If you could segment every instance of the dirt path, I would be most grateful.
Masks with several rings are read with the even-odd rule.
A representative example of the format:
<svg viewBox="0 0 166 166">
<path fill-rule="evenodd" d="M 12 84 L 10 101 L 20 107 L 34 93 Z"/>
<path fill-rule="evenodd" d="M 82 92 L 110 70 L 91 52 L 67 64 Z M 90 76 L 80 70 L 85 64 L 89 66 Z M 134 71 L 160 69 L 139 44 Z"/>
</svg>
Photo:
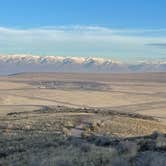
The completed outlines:
<svg viewBox="0 0 166 166">
<path fill-rule="evenodd" d="M 83 133 L 85 132 L 85 128 L 89 127 L 92 122 L 93 117 L 94 119 L 95 114 L 91 114 L 87 113 L 91 116 L 89 117 L 87 117 L 87 115 L 82 118 L 80 123 L 76 126 L 70 130 L 70 135 L 73 137 L 81 138 Z"/>
<path fill-rule="evenodd" d="M 60 101 L 58 100 L 49 99 L 40 97 L 30 96 L 24 95 L 20 95 L 11 93 L 7 92 L 9 93 L 5 92 L 6 93 L 3 92 L 0 94 L 5 93 L 3 94 L 8 95 L 16 97 L 21 97 L 29 99 L 33 99 L 32 100 L 34 99 L 42 101 L 54 102 L 56 106 L 57 105 L 61 105 L 73 107 L 77 108 L 84 107 L 84 105 L 72 104 L 74 103 Z"/>
<path fill-rule="evenodd" d="M 71 132 L 71 136 L 79 138 L 81 138 L 84 131 L 84 125 L 82 122 L 81 124 L 72 129 L 71 128 L 70 134 Z"/>
</svg>

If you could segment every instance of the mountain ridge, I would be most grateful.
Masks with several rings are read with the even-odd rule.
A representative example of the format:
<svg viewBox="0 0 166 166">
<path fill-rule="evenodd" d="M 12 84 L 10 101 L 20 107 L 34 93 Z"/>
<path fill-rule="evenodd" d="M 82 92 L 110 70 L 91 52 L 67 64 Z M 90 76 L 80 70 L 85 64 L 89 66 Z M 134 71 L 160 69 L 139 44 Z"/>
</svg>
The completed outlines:
<svg viewBox="0 0 166 166">
<path fill-rule="evenodd" d="M 48 56 L 26 55 L 19 55 L 15 54 L 17 55 L 0 55 L 0 74 L 10 74 L 24 72 L 97 72 L 101 73 L 101 72 L 105 73 L 118 72 L 165 72 L 166 70 L 166 61 L 150 62 L 147 61 L 131 63 L 125 63 L 118 61 L 114 61 L 110 59 L 103 58 L 89 57 L 72 57 L 52 56 Z"/>
</svg>

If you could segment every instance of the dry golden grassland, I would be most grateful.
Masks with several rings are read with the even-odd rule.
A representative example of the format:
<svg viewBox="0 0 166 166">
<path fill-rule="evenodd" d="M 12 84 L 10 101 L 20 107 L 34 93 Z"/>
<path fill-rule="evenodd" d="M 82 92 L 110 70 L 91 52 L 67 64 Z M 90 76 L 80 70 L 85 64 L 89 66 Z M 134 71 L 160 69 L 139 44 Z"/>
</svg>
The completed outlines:
<svg viewBox="0 0 166 166">
<path fill-rule="evenodd" d="M 0 104 L 2 108 L 0 114 L 6 112 L 4 111 L 12 110 L 12 106 L 16 106 L 21 109 L 29 111 L 31 107 L 32 108 L 37 107 L 39 108 L 46 105 L 48 106 L 63 105 L 71 107 L 93 107 L 108 108 L 112 110 L 115 110 L 124 112 L 139 113 L 143 115 L 147 115 L 154 116 L 164 122 L 166 117 L 166 85 L 166 73 L 153 73 L 131 74 L 83 74 L 61 73 L 24 73 L 8 76 L 0 77 Z M 8 105 L 11 108 L 7 108 Z"/>
</svg>

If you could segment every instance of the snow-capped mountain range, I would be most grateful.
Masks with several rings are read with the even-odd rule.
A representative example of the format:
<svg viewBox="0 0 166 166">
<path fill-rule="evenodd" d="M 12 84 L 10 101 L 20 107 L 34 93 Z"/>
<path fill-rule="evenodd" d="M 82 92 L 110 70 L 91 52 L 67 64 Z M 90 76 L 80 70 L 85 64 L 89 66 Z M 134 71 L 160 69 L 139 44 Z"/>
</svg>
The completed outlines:
<svg viewBox="0 0 166 166">
<path fill-rule="evenodd" d="M 165 61 L 153 62 L 140 62 L 132 64 L 127 64 L 122 62 L 114 61 L 110 60 L 112 59 L 97 58 L 91 57 L 93 58 L 77 57 L 71 57 L 49 56 L 45 56 L 23 55 L 0 55 L 0 74 L 2 75 L 6 74 L 10 74 L 22 72 L 101 72 L 107 72 L 105 73 L 114 72 L 162 72 L 166 71 L 166 63 Z"/>
</svg>

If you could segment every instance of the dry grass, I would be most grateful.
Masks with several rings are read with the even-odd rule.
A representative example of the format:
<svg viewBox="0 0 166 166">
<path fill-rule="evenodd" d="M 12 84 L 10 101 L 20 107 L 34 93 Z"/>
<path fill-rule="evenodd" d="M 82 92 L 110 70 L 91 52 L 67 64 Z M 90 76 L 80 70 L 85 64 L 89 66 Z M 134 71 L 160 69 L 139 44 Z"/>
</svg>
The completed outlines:
<svg viewBox="0 0 166 166">
<path fill-rule="evenodd" d="M 162 166 L 166 163 L 165 156 L 166 138 L 163 134 L 151 133 L 154 128 L 159 131 L 166 131 L 165 126 L 155 121 L 116 115 L 105 114 L 103 115 L 100 111 L 96 113 L 89 113 L 89 111 L 97 112 L 94 110 L 78 109 L 63 107 L 56 107 L 52 108 L 44 107 L 42 109 L 26 112 L 21 112 L 11 113 L 0 118 L 0 164 L 3 165 L 12 165 L 14 164 L 19 166 L 28 165 L 52 165 L 61 166 L 65 165 L 78 166 L 90 165 L 91 166 L 110 165 L 114 166 L 123 165 L 129 166 L 138 163 L 144 165 L 149 159 L 153 159 L 155 163 L 160 161 Z M 85 134 L 89 130 L 89 135 L 83 135 L 83 137 L 77 138 L 69 132 L 80 124 L 86 125 L 84 129 Z M 153 134 L 151 135 L 140 137 L 145 134 Z M 139 138 L 135 137 L 139 134 Z M 133 128 L 137 126 L 137 129 Z M 131 136 L 133 137 L 126 137 Z"/>
<path fill-rule="evenodd" d="M 126 137 L 141 136 L 148 135 L 156 131 L 163 132 L 161 133 L 166 133 L 166 125 L 161 124 L 158 122 L 150 120 L 139 119 L 137 118 L 132 118 L 121 116 L 104 116 L 106 117 L 101 117 L 97 119 L 100 120 L 101 123 L 99 127 L 97 125 L 96 127 L 96 131 L 97 133 L 106 134 L 104 133 L 109 134 L 121 137 Z M 95 119 L 94 121 L 96 121 Z"/>
<path fill-rule="evenodd" d="M 133 74 L 83 74 L 61 73 L 29 73 L 25 74 L 15 75 L 8 77 L 0 77 L 0 105 L 21 105 L 24 111 L 29 104 L 29 107 L 36 105 L 42 106 L 47 105 L 63 105 L 73 107 L 108 107 L 113 110 L 117 111 L 128 112 L 132 113 L 135 112 L 145 115 L 152 115 L 157 117 L 165 123 L 166 115 L 165 111 L 166 105 L 166 100 L 165 73 L 155 73 Z M 47 82 L 52 85 L 51 81 L 58 82 L 58 86 L 54 89 L 52 86 L 50 90 L 48 85 L 45 89 L 40 89 L 38 85 L 43 82 L 47 84 Z M 0 115 L 2 111 L 4 113 L 3 109 L 0 113 Z M 24 104 L 26 108 L 23 107 Z"/>
</svg>

